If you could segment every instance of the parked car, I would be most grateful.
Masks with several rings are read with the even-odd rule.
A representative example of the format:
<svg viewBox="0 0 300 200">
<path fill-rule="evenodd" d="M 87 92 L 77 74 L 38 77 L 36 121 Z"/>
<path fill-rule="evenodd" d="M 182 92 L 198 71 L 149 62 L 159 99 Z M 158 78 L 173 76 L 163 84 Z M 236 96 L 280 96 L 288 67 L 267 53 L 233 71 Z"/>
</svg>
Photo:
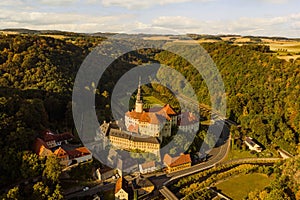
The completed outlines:
<svg viewBox="0 0 300 200">
<path fill-rule="evenodd" d="M 87 186 L 83 188 L 83 191 L 85 191 L 89 190 L 89 186 L 88 188 Z"/>
</svg>

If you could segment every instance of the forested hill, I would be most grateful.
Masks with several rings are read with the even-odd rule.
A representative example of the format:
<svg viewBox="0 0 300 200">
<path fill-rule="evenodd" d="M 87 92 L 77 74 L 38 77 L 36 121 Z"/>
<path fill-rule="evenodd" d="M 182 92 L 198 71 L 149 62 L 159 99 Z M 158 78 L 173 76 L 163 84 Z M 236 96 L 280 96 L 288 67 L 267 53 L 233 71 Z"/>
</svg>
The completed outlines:
<svg viewBox="0 0 300 200">
<path fill-rule="evenodd" d="M 73 80 L 80 63 L 84 57 L 83 50 L 77 46 L 70 43 L 67 43 L 61 40 L 57 40 L 50 37 L 28 36 L 22 36 L 2 36 L 0 39 L 0 68 L 1 72 L 0 83 L 1 87 L 25 89 L 35 89 L 60 93 L 70 92 Z"/>
<path fill-rule="evenodd" d="M 219 45 L 216 47 L 209 45 L 205 47 L 210 53 L 217 66 L 218 66 L 222 75 L 228 95 L 228 116 L 234 120 L 240 122 L 245 134 L 250 131 L 252 136 L 256 138 L 265 145 L 270 144 L 278 145 L 284 148 L 288 148 L 295 153 L 296 146 L 299 142 L 300 124 L 300 64 L 288 62 L 281 60 L 276 57 L 265 54 L 259 51 L 251 50 L 250 46 L 244 46 L 240 47 L 224 45 Z"/>
<path fill-rule="evenodd" d="M 278 145 L 295 153 L 296 151 L 296 146 L 299 142 L 300 124 L 300 67 L 298 62 L 287 62 L 267 53 L 268 47 L 253 45 L 238 46 L 221 43 L 202 44 L 209 53 L 219 69 L 224 82 L 227 96 L 227 114 L 229 118 L 236 121 L 241 124 L 242 130 L 233 130 L 236 137 L 248 135 L 252 136 L 266 146 L 272 145 Z M 182 72 L 190 80 L 192 85 L 198 87 L 197 91 L 198 97 L 205 103 L 209 104 L 209 95 L 206 87 L 199 74 L 196 74 L 187 67 L 188 63 L 182 60 L 178 61 L 180 58 L 170 53 L 162 52 L 156 55 L 156 59 Z"/>
</svg>

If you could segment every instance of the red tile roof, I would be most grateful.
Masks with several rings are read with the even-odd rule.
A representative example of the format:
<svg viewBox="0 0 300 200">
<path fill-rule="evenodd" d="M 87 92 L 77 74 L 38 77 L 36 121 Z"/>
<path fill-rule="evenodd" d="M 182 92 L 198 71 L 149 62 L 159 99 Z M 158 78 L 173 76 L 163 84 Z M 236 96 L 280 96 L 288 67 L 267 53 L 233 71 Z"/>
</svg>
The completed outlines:
<svg viewBox="0 0 300 200">
<path fill-rule="evenodd" d="M 171 120 L 171 116 L 177 115 L 177 114 L 169 104 L 167 104 L 163 107 L 155 107 L 150 109 L 146 109 L 141 113 L 139 113 L 133 110 L 134 111 L 127 111 L 125 115 L 131 118 L 136 119 L 142 122 L 146 122 L 154 124 L 159 124 L 164 122 L 164 120 Z"/>
<path fill-rule="evenodd" d="M 128 188 L 129 190 L 128 186 L 128 182 L 122 177 L 118 179 L 115 186 L 115 194 L 121 190 L 122 189 L 123 189 L 128 193 L 129 193 Z"/>
<path fill-rule="evenodd" d="M 169 167 L 173 167 L 188 163 L 191 163 L 192 162 L 189 154 L 182 154 L 179 156 L 173 158 L 168 154 L 167 153 L 164 157 L 164 163 Z"/>
<path fill-rule="evenodd" d="M 125 113 L 125 115 L 134 119 L 140 119 L 140 118 L 142 114 L 142 113 L 137 112 L 133 110 L 134 111 L 129 111 Z"/>
<path fill-rule="evenodd" d="M 151 161 L 141 164 L 142 169 L 144 170 L 150 168 L 155 167 L 155 161 Z"/>
<path fill-rule="evenodd" d="M 78 148 L 77 148 L 73 150 L 68 151 L 67 153 L 68 153 L 70 158 L 73 159 L 71 158 L 76 158 L 91 154 L 91 152 L 85 147 L 80 147 Z"/>
<path fill-rule="evenodd" d="M 153 124 L 160 124 L 164 122 L 165 120 L 163 116 L 156 113 L 150 113 L 152 112 L 148 113 L 144 112 L 143 113 L 140 118 L 140 122 L 147 122 Z"/>
<path fill-rule="evenodd" d="M 59 158 L 64 158 L 68 156 L 67 152 L 62 148 L 60 147 L 54 151 L 54 155 L 55 155 Z"/>
<path fill-rule="evenodd" d="M 169 116 L 176 115 L 177 115 L 177 114 L 172 107 L 168 104 L 167 104 L 162 108 Z"/>
<path fill-rule="evenodd" d="M 42 139 L 46 142 L 54 140 L 57 142 L 67 140 L 73 139 L 73 135 L 72 134 L 67 132 L 60 134 L 55 134 L 53 133 L 49 130 L 45 130 L 41 135 Z"/>
<path fill-rule="evenodd" d="M 34 143 L 33 148 L 34 152 L 38 155 L 39 155 L 42 147 L 46 147 L 45 148 L 49 149 L 49 147 L 47 145 L 42 139 L 38 138 L 37 138 Z"/>
<path fill-rule="evenodd" d="M 115 193 L 116 193 L 120 191 L 122 187 L 122 177 L 118 179 L 115 186 Z"/>
</svg>

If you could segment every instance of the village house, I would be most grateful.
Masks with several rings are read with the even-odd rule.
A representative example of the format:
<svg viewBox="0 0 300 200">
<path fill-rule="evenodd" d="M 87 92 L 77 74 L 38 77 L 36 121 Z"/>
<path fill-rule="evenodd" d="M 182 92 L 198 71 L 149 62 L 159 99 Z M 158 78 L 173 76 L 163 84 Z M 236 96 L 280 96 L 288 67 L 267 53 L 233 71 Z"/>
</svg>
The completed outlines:
<svg viewBox="0 0 300 200">
<path fill-rule="evenodd" d="M 176 157 L 172 157 L 168 154 L 165 154 L 163 161 L 166 167 L 165 169 L 167 173 L 169 173 L 181 170 L 186 169 L 190 167 L 191 167 L 191 162 L 192 164 L 191 158 L 189 154 L 181 154 L 181 155 Z"/>
<path fill-rule="evenodd" d="M 112 178 L 116 176 L 116 177 L 120 176 L 118 174 L 118 171 L 115 169 L 109 169 L 107 170 L 98 168 L 96 171 L 96 175 L 98 179 L 98 180 L 105 181 Z"/>
<path fill-rule="evenodd" d="M 92 153 L 85 147 L 78 147 L 78 148 L 68 151 L 67 152 L 69 156 L 69 158 L 77 163 L 81 163 L 91 161 L 92 159 Z"/>
<path fill-rule="evenodd" d="M 63 144 L 68 144 L 68 141 L 72 140 L 73 138 L 72 134 L 69 133 L 55 134 L 47 130 L 43 132 L 42 133 L 40 138 L 36 138 L 33 148 L 34 151 L 38 156 L 45 157 L 49 156 L 54 155 L 60 160 L 60 164 L 66 166 L 73 164 L 86 162 L 92 160 L 92 153 L 85 147 L 80 147 L 69 150 L 64 149 Z"/>
<path fill-rule="evenodd" d="M 262 147 L 253 140 L 254 139 L 250 137 L 246 137 L 244 143 L 245 141 L 245 143 L 251 151 L 261 152 L 262 151 Z"/>
<path fill-rule="evenodd" d="M 277 151 L 282 158 L 285 159 L 292 158 L 293 156 L 293 155 L 286 151 L 280 148 L 277 150 Z"/>
<path fill-rule="evenodd" d="M 151 193 L 155 188 L 154 184 L 149 180 L 147 178 L 143 178 L 137 177 L 139 178 L 134 179 L 132 182 L 134 193 L 136 193 L 137 197 L 140 197 Z"/>
<path fill-rule="evenodd" d="M 46 157 L 52 155 L 53 153 L 48 146 L 42 139 L 38 138 L 35 141 L 34 146 L 33 144 L 33 149 L 36 154 L 41 157 Z"/>
<path fill-rule="evenodd" d="M 49 148 L 53 148 L 62 145 L 64 142 L 64 144 L 68 144 L 68 140 L 69 141 L 73 139 L 73 135 L 72 134 L 67 132 L 60 134 L 55 134 L 53 133 L 49 130 L 45 130 L 45 131 L 41 133 L 41 139 L 46 143 Z"/>
<path fill-rule="evenodd" d="M 69 154 L 68 156 L 67 150 L 66 152 L 63 148 L 59 147 L 59 148 L 55 150 L 53 154 L 60 160 L 60 164 L 66 166 L 70 165 L 72 161 L 69 158 Z"/>
<path fill-rule="evenodd" d="M 139 164 L 139 170 L 141 174 L 144 174 L 153 172 L 157 170 L 157 168 L 155 164 L 155 161 L 148 161 L 150 162 L 146 162 L 142 164 Z"/>
<path fill-rule="evenodd" d="M 122 177 L 118 179 L 115 186 L 115 200 L 124 200 L 133 199 L 133 194 L 132 189 L 129 185 L 127 181 Z"/>
</svg>

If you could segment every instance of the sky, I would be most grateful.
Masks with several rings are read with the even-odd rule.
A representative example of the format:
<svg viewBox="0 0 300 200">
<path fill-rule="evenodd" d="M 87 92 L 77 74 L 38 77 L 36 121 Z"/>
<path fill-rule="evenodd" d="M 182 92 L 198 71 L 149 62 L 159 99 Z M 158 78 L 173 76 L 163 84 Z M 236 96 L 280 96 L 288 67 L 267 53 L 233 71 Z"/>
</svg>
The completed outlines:
<svg viewBox="0 0 300 200">
<path fill-rule="evenodd" d="M 88 33 L 103 32 L 132 33 L 161 33 L 184 34 L 188 33 L 205 34 L 231 34 L 265 36 L 282 36 L 287 37 L 300 38 L 300 0 L 0 0 L 0 29 L 11 28 L 25 28 L 39 30 L 57 30 Z"/>
</svg>

